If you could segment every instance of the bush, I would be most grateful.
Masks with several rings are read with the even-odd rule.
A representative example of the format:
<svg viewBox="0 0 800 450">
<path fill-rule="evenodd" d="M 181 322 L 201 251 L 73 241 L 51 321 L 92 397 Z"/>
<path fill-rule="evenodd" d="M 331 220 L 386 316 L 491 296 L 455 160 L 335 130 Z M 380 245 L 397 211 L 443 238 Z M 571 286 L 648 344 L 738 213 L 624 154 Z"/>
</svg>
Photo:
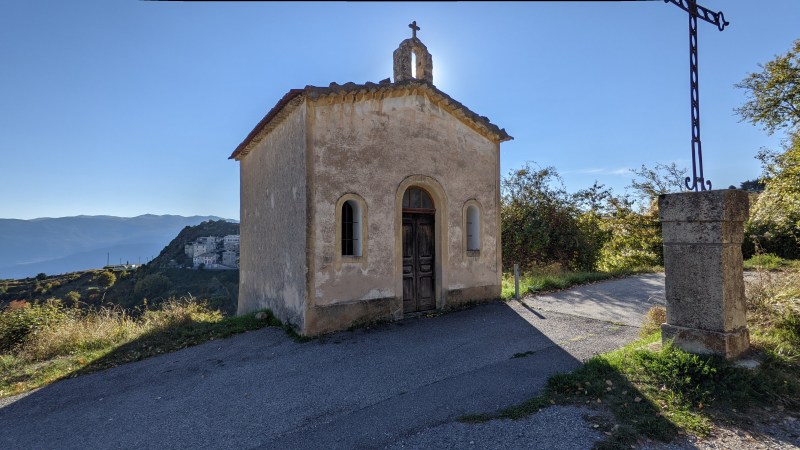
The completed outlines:
<svg viewBox="0 0 800 450">
<path fill-rule="evenodd" d="M 81 297 L 80 293 L 76 291 L 69 291 L 65 296 L 65 300 L 69 300 L 70 304 L 74 305 L 78 303 Z"/>
<path fill-rule="evenodd" d="M 790 134 L 790 138 L 783 153 L 762 150 L 757 157 L 762 163 L 762 179 L 766 188 L 751 203 L 750 217 L 745 226 L 746 239 L 743 248 L 746 257 L 752 256 L 758 249 L 788 259 L 800 259 L 800 129 Z"/>
<path fill-rule="evenodd" d="M 748 269 L 776 270 L 782 267 L 786 263 L 783 259 L 774 254 L 758 254 L 753 256 L 744 262 L 744 267 Z"/>
<path fill-rule="evenodd" d="M 12 351 L 26 341 L 31 335 L 35 335 L 52 326 L 67 319 L 71 313 L 63 308 L 59 300 L 51 299 L 43 303 L 36 303 L 17 308 L 8 308 L 0 313 L 0 353 L 6 353 Z"/>
<path fill-rule="evenodd" d="M 522 169 L 512 170 L 503 182 L 504 193 L 501 204 L 501 226 L 503 263 L 507 268 L 517 262 L 524 271 L 538 265 L 545 265 L 556 262 L 569 269 L 592 269 L 593 263 L 584 250 L 586 242 L 577 218 L 579 213 L 573 199 L 565 190 L 561 179 L 553 167 L 537 168 L 529 162 Z"/>
<path fill-rule="evenodd" d="M 142 297 L 149 298 L 166 297 L 168 296 L 167 291 L 171 285 L 170 279 L 166 276 L 162 274 L 149 274 L 142 279 L 136 282 L 134 286 L 134 294 Z"/>
<path fill-rule="evenodd" d="M 639 213 L 624 207 L 617 210 L 604 221 L 603 226 L 610 234 L 610 239 L 604 243 L 599 255 L 598 268 L 604 271 L 612 271 L 635 270 L 643 268 L 663 265 L 663 243 L 661 235 L 661 225 L 658 219 L 657 210 L 646 213 Z"/>
<path fill-rule="evenodd" d="M 114 273 L 110 271 L 104 271 L 99 274 L 95 278 L 100 285 L 105 287 L 109 287 L 113 286 L 117 279 Z"/>
</svg>

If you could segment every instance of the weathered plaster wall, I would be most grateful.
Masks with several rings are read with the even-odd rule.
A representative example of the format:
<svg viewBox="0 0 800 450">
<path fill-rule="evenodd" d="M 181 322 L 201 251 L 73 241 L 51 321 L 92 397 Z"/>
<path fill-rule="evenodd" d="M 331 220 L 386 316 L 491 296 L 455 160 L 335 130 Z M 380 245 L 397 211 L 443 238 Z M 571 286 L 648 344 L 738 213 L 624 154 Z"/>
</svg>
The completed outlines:
<svg viewBox="0 0 800 450">
<path fill-rule="evenodd" d="M 315 213 L 312 238 L 315 250 L 311 308 L 345 310 L 341 305 L 367 300 L 387 305 L 372 318 L 399 318 L 402 314 L 399 235 L 401 186 L 418 184 L 432 192 L 437 210 L 437 307 L 443 307 L 480 298 L 498 297 L 500 292 L 499 241 L 499 146 L 437 106 L 421 95 L 329 103 L 325 98 L 311 103 L 309 114 L 314 183 L 313 206 Z M 336 231 L 336 201 L 348 193 L 356 194 L 365 200 L 368 213 L 367 254 L 356 260 L 343 259 L 337 252 Z M 471 200 L 480 204 L 482 238 L 480 253 L 467 256 L 464 235 L 464 204 Z M 342 321 L 359 315 L 354 305 L 352 314 L 343 314 Z"/>
<path fill-rule="evenodd" d="M 307 272 L 306 233 L 307 199 L 306 162 L 307 150 L 306 106 L 304 102 L 288 116 L 249 153 L 240 162 L 241 204 L 240 223 L 240 283 L 238 313 L 241 314 L 268 307 L 282 320 L 287 321 L 302 329 L 304 322 Z"/>
</svg>

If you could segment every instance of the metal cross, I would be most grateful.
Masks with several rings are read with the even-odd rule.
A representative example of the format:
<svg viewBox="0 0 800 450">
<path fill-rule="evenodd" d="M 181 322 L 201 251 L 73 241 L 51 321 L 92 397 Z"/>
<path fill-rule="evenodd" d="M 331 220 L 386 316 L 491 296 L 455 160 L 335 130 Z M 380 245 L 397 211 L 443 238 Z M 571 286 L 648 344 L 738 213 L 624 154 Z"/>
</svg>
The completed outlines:
<svg viewBox="0 0 800 450">
<path fill-rule="evenodd" d="M 416 39 L 416 32 L 420 30 L 420 27 L 417 26 L 416 21 L 413 21 L 412 23 L 407 26 L 412 29 L 412 38 L 415 39 Z"/>
<path fill-rule="evenodd" d="M 729 23 L 725 20 L 722 12 L 713 12 L 702 6 L 698 5 L 696 0 L 663 0 L 667 3 L 672 3 L 689 13 L 690 74 L 691 125 L 692 135 L 692 177 L 686 177 L 685 182 L 687 189 L 696 191 L 701 190 L 710 190 L 712 186 L 710 181 L 704 179 L 702 157 L 702 149 L 700 137 L 699 83 L 698 66 L 697 31 L 697 18 L 717 26 L 721 32 Z"/>
</svg>

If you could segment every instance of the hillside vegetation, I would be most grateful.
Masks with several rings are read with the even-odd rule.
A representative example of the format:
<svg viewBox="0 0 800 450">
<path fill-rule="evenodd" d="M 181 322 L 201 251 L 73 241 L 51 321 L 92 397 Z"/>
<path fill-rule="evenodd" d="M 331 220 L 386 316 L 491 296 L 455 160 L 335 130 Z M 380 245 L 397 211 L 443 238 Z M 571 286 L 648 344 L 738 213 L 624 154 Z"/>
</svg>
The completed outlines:
<svg viewBox="0 0 800 450">
<path fill-rule="evenodd" d="M 195 226 L 186 226 L 180 232 L 148 265 L 159 268 L 178 267 L 189 267 L 193 264 L 191 258 L 186 255 L 184 251 L 184 247 L 187 243 L 195 241 L 200 237 L 209 236 L 216 236 L 223 237 L 227 235 L 239 235 L 239 224 L 222 220 L 216 221 L 207 221 Z"/>
<path fill-rule="evenodd" d="M 208 307 L 206 303 L 193 298 L 172 299 L 164 302 L 157 308 L 141 308 L 135 316 L 119 307 L 83 308 L 68 307 L 55 298 L 41 303 L 14 302 L 0 313 L 0 397 L 22 393 L 61 379 L 101 370 L 163 353 L 174 351 L 193 345 L 270 325 L 277 326 L 281 325 L 268 311 L 236 317 L 225 317 L 218 311 Z"/>
<path fill-rule="evenodd" d="M 177 297 L 193 297 L 205 302 L 210 309 L 219 310 L 225 315 L 235 314 L 238 296 L 239 270 L 196 270 L 167 267 L 176 265 L 181 266 L 191 262 L 184 252 L 184 245 L 202 236 L 221 236 L 239 233 L 238 224 L 221 220 L 207 221 L 192 227 L 187 226 L 149 263 L 135 270 L 113 272 L 113 277 L 109 276 L 111 272 L 101 269 L 54 275 L 39 274 L 35 277 L 16 280 L 0 280 L 0 308 L 14 302 L 41 303 L 54 298 L 71 307 L 93 308 L 117 306 L 130 310 L 135 315 L 137 310 L 149 306 L 155 306 L 169 299 Z"/>
</svg>

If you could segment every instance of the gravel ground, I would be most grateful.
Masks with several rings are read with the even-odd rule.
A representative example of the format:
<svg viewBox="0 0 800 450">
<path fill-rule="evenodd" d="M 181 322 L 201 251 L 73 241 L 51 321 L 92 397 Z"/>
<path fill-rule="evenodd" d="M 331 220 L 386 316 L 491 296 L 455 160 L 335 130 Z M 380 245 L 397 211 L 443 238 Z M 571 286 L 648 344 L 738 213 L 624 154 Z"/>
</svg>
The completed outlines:
<svg viewBox="0 0 800 450">
<path fill-rule="evenodd" d="M 440 449 L 590 449 L 606 437 L 595 425 L 614 421 L 610 413 L 602 409 L 571 406 L 552 406 L 521 420 L 494 420 L 480 424 L 468 424 L 452 422 L 429 428 L 400 440 L 386 448 L 390 450 L 435 448 Z M 728 425 L 716 425 L 709 436 L 702 438 L 691 435 L 682 435 L 670 443 L 644 440 L 632 447 L 641 450 L 781 450 L 800 449 L 800 419 L 790 415 L 760 411 L 753 411 L 762 421 L 753 423 L 747 430 Z"/>
<path fill-rule="evenodd" d="M 716 425 L 709 436 L 705 438 L 700 438 L 690 435 L 684 435 L 668 444 L 653 442 L 643 443 L 638 449 L 643 450 L 686 450 L 690 449 L 713 450 L 777 450 L 800 449 L 800 419 L 794 416 L 777 414 L 777 415 L 768 414 L 761 416 L 762 421 L 757 421 L 746 429 L 723 424 Z"/>
<path fill-rule="evenodd" d="M 535 448 L 548 449 L 589 449 L 605 437 L 588 418 L 598 413 L 593 409 L 570 406 L 552 406 L 521 420 L 494 420 L 479 424 L 468 424 L 452 422 L 430 428 L 400 440 L 387 448 L 392 450 L 403 449 L 529 449 Z"/>
</svg>

